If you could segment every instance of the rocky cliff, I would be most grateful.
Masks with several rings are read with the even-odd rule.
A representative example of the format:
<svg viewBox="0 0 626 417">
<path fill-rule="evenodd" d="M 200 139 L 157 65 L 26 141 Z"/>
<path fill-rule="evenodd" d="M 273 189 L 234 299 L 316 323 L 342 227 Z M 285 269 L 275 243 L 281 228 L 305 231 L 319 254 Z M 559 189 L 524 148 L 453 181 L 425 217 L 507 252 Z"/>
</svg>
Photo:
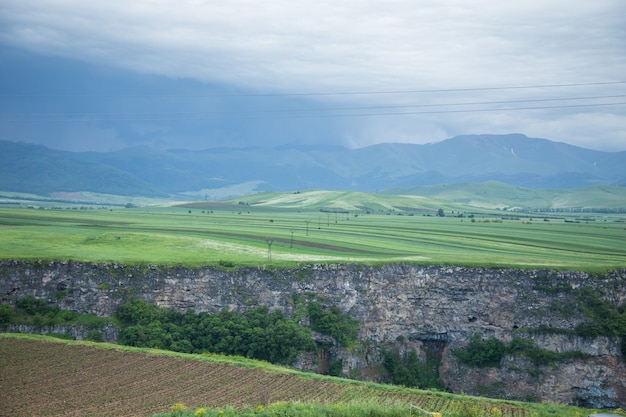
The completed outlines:
<svg viewBox="0 0 626 417">
<path fill-rule="evenodd" d="M 67 262 L 2 262 L 0 266 L 0 294 L 2 303 L 12 303 L 23 296 L 32 295 L 66 309 L 106 316 L 114 314 L 118 306 L 130 297 L 137 296 L 163 307 L 185 310 L 216 312 L 225 307 L 241 311 L 260 304 L 292 314 L 294 293 L 335 305 L 361 322 L 359 338 L 364 347 L 349 352 L 335 347 L 326 351 L 334 360 L 342 359 L 344 374 L 365 379 L 378 379 L 382 348 L 416 349 L 421 358 L 435 351 L 439 365 L 439 375 L 451 391 L 515 399 L 545 401 L 601 407 L 624 407 L 626 403 L 626 362 L 623 356 L 622 339 L 615 337 L 582 337 L 572 334 L 575 327 L 589 319 L 582 310 L 568 307 L 578 305 L 581 291 L 593 290 L 602 296 L 602 301 L 616 307 L 626 305 L 626 269 L 596 276 L 581 272 L 468 268 L 445 266 L 391 265 L 378 266 L 350 265 L 304 265 L 297 269 L 250 268 L 231 269 L 136 266 Z M 516 337 L 530 338 L 538 348 L 556 352 L 579 352 L 579 356 L 546 365 L 537 365 L 520 355 L 506 355 L 497 367 L 471 367 L 461 364 L 453 351 L 467 344 L 473 334 L 477 333 L 506 342 Z M 320 361 L 301 361 L 300 366 L 320 370 Z"/>
</svg>

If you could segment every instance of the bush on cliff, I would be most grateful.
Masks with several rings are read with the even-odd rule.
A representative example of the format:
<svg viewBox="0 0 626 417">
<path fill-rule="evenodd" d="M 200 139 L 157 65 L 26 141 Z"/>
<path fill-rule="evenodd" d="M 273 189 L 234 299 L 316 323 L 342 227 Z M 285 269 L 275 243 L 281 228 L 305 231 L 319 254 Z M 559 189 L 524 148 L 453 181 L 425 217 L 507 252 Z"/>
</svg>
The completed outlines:
<svg viewBox="0 0 626 417">
<path fill-rule="evenodd" d="M 469 342 L 465 347 L 453 350 L 453 352 L 461 363 L 471 366 L 479 367 L 498 366 L 506 350 L 505 344 L 501 341 L 492 337 L 484 341 L 482 334 L 478 332 L 473 334 Z"/>
<path fill-rule="evenodd" d="M 445 386 L 439 375 L 438 369 L 439 363 L 436 359 L 428 359 L 422 363 L 419 359 L 415 349 L 411 349 L 407 354 L 402 355 L 396 350 L 383 350 L 383 365 L 388 374 L 391 383 L 408 387 L 415 387 L 425 389 L 432 388 L 444 390 Z"/>
<path fill-rule="evenodd" d="M 478 367 L 499 366 L 501 360 L 505 354 L 520 356 L 526 356 L 535 366 L 548 365 L 555 366 L 556 362 L 569 359 L 586 358 L 588 356 L 578 351 L 556 352 L 536 347 L 532 339 L 514 337 L 508 345 L 494 338 L 483 340 L 481 333 L 475 333 L 472 337 L 469 344 L 461 348 L 453 350 L 459 361 L 466 365 Z"/>
<path fill-rule="evenodd" d="M 0 305 L 0 325 L 4 326 L 15 325 L 29 325 L 37 327 L 54 326 L 58 325 L 65 326 L 82 326 L 89 329 L 99 329 L 112 322 L 110 319 L 100 317 L 90 314 L 81 314 L 77 312 L 68 310 L 63 310 L 56 306 L 49 306 L 44 299 L 38 299 L 30 295 L 17 300 L 15 307 L 8 304 L 4 304 Z"/>
<path fill-rule="evenodd" d="M 333 337 L 340 345 L 348 347 L 358 343 L 358 338 L 359 322 L 351 317 L 347 314 L 343 314 L 339 308 L 335 304 L 329 309 L 323 309 L 320 303 L 313 301 L 308 304 L 307 310 L 312 329 L 319 332 Z"/>
<path fill-rule="evenodd" d="M 613 304 L 601 299 L 600 294 L 596 291 L 589 289 L 583 289 L 581 296 L 581 307 L 585 315 L 589 317 L 589 320 L 577 326 L 576 331 L 578 335 L 592 337 L 600 335 L 614 337 L 626 337 L 626 304 L 616 308 Z"/>
<path fill-rule="evenodd" d="M 591 289 L 583 289 L 579 303 L 582 310 L 589 319 L 589 320 L 578 325 L 575 330 L 576 334 L 587 337 L 595 337 L 600 335 L 612 337 L 619 337 L 621 341 L 621 350 L 622 360 L 626 361 L 626 303 L 618 307 L 602 299 L 600 293 Z"/>
<path fill-rule="evenodd" d="M 7 304 L 1 304 L 0 307 L 0 326 L 7 326 L 11 324 L 13 320 L 14 316 L 13 308 L 9 305 Z"/>
<path fill-rule="evenodd" d="M 117 316 L 124 325 L 120 339 L 120 343 L 132 346 L 157 348 L 190 353 L 210 352 L 244 356 L 281 364 L 291 364 L 300 352 L 315 350 L 315 344 L 308 329 L 285 317 L 281 311 L 270 312 L 265 305 L 240 313 L 224 309 L 218 314 L 197 313 L 192 308 L 183 313 L 158 307 L 140 299 L 133 299 L 119 307 Z"/>
</svg>

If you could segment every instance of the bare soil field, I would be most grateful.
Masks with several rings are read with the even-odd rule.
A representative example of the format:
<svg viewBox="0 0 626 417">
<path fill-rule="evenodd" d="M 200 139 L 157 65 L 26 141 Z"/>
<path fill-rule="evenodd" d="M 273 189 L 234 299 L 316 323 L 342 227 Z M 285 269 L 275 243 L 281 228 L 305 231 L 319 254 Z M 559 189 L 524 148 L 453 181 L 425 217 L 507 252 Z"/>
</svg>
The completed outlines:
<svg viewBox="0 0 626 417">
<path fill-rule="evenodd" d="M 264 370 L 139 352 L 100 348 L 90 345 L 42 340 L 32 340 L 0 336 L 0 416 L 147 416 L 157 413 L 168 412 L 174 403 L 183 403 L 191 407 L 204 407 L 215 408 L 265 405 L 277 401 L 292 401 L 326 403 L 333 402 L 345 402 L 362 399 L 378 401 L 389 400 L 398 403 L 414 404 L 443 412 L 456 410 L 461 401 L 417 391 L 395 390 L 376 390 L 361 384 L 341 384 L 322 379 L 270 372 Z M 505 417 L 526 417 L 530 410 L 520 406 L 498 403 Z M 488 400 L 479 405 L 485 412 L 494 406 Z"/>
</svg>

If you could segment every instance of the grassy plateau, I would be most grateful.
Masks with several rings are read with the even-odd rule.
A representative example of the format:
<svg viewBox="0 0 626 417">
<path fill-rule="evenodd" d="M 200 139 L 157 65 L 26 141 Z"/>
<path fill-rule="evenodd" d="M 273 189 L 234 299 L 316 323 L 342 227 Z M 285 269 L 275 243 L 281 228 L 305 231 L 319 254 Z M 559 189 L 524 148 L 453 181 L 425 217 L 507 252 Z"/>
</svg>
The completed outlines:
<svg viewBox="0 0 626 417">
<path fill-rule="evenodd" d="M 601 214 L 526 213 L 481 209 L 448 201 L 416 196 L 395 196 L 346 192 L 313 191 L 293 194 L 260 194 L 229 202 L 193 202 L 162 206 L 68 209 L 0 208 L 0 258 L 20 260 L 50 259 L 139 264 L 183 264 L 189 266 L 214 265 L 225 262 L 237 266 L 257 266 L 270 263 L 277 266 L 293 266 L 299 263 L 391 263 L 453 264 L 467 266 L 541 268 L 601 271 L 626 267 L 626 225 L 623 214 Z"/>
</svg>

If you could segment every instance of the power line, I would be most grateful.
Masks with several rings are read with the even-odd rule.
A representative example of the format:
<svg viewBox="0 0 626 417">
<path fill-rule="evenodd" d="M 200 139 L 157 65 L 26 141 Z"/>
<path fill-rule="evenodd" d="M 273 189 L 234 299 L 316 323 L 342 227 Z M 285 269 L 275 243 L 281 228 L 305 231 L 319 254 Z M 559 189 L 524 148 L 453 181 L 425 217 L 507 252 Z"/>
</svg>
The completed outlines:
<svg viewBox="0 0 626 417">
<path fill-rule="evenodd" d="M 5 94 L 0 94 L 0 97 L 13 98 L 34 98 L 63 97 L 118 98 L 196 98 L 219 97 L 275 97 L 298 96 L 332 96 L 365 95 L 404 94 L 438 93 L 455 92 L 510 90 L 531 89 L 539 89 L 573 87 L 611 85 L 626 84 L 626 81 L 605 81 L 600 82 L 557 84 L 530 85 L 514 86 L 486 87 L 452 88 L 428 89 L 400 90 L 376 91 L 320 92 L 302 92 L 243 94 L 29 94 L 25 93 Z"/>
<path fill-rule="evenodd" d="M 286 119 L 309 118 L 330 118 L 353 117 L 390 116 L 427 114 L 463 113 L 484 112 L 499 112 L 529 110 L 537 110 L 567 108 L 614 106 L 626 105 L 626 102 L 614 102 L 612 103 L 598 103 L 582 104 L 539 106 L 499 108 L 475 109 L 445 110 L 418 111 L 408 112 L 351 113 L 341 114 L 318 114 L 280 115 L 265 117 L 224 117 L 224 119 Z M 118 121 L 179 121 L 210 120 L 216 118 L 206 117 L 155 118 L 148 117 L 142 118 L 126 118 L 110 119 L 96 118 L 90 119 L 86 118 L 66 119 L 0 119 L 0 122 L 27 122 L 31 123 L 52 122 L 95 122 Z"/>
<path fill-rule="evenodd" d="M 81 116 L 94 117 L 122 116 L 126 118 L 137 116 L 186 115 L 202 115 L 231 113 L 248 114 L 261 113 L 265 114 L 270 113 L 291 113 L 314 112 L 321 112 L 355 110 L 391 109 L 424 107 L 448 107 L 478 105 L 511 104 L 538 102 L 585 100 L 591 100 L 615 98 L 625 98 L 626 94 L 612 95 L 592 96 L 551 98 L 533 99 L 494 101 L 464 102 L 449 103 L 390 105 L 364 106 L 340 107 L 315 108 L 303 109 L 272 109 L 250 110 L 243 111 L 239 110 L 231 110 L 184 112 L 154 112 L 132 113 L 36 113 L 20 114 L 16 113 L 4 114 L 0 114 L 0 118 L 4 116 L 26 118 L 23 120 L 33 120 L 28 117 L 83 117 Z"/>
</svg>

